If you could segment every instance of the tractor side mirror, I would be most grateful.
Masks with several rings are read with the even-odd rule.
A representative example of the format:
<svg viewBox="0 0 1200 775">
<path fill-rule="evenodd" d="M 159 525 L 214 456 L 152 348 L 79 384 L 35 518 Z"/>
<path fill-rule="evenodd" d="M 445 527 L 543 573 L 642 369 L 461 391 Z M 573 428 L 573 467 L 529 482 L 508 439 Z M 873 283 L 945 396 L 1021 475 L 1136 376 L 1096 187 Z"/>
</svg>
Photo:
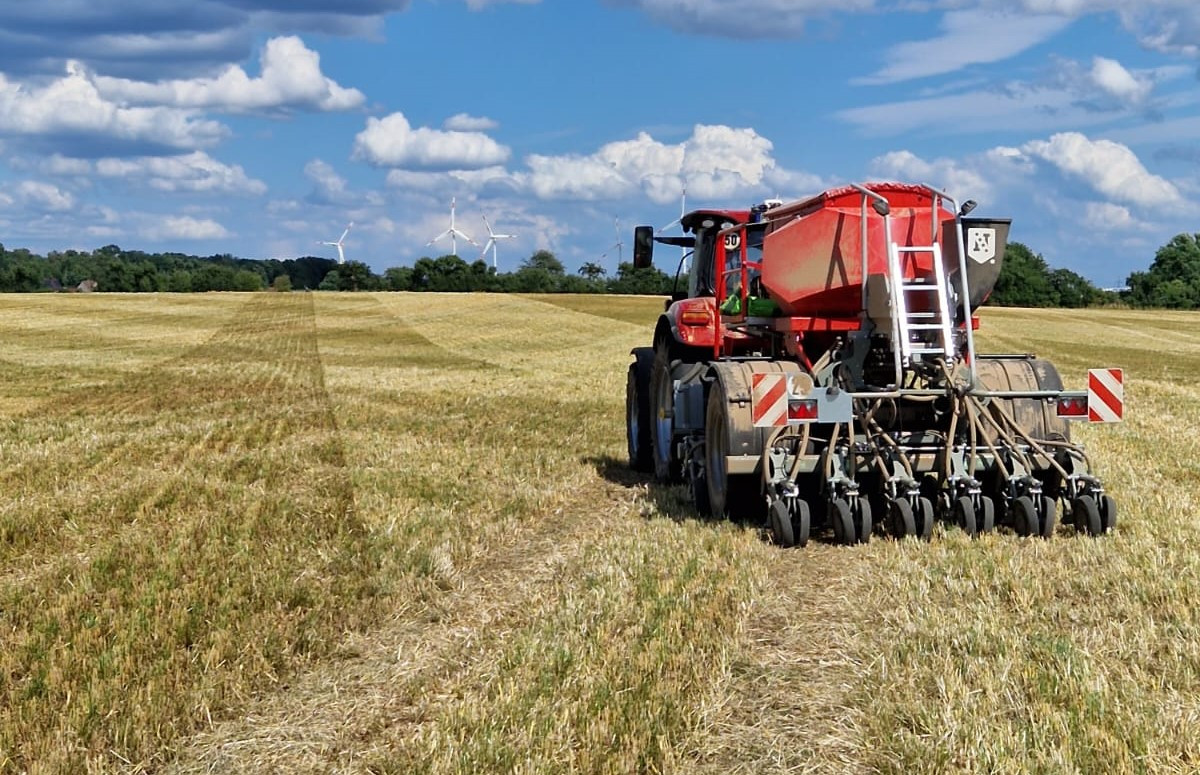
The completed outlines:
<svg viewBox="0 0 1200 775">
<path fill-rule="evenodd" d="M 647 268 L 652 265 L 653 257 L 653 240 L 654 230 L 652 226 L 637 226 L 634 230 L 634 267 L 640 269 Z"/>
</svg>

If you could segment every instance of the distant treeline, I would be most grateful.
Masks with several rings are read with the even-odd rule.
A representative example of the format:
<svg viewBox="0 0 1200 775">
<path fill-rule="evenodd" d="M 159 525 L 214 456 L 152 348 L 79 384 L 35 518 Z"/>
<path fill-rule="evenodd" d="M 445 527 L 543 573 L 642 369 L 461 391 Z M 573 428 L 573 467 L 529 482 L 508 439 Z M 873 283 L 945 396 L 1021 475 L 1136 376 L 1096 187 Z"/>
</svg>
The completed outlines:
<svg viewBox="0 0 1200 775">
<path fill-rule="evenodd" d="M 1117 293 L 1099 289 L 1085 278 L 1067 269 L 1051 269 L 1042 256 L 1036 254 L 1021 242 L 1009 242 L 1006 248 L 999 278 L 987 303 L 994 306 L 1035 307 L 1060 307 L 1075 308 L 1120 302 L 1121 298 Z"/>
<path fill-rule="evenodd" d="M 621 263 L 614 278 L 596 263 L 585 263 L 576 274 L 569 274 L 561 262 L 549 251 L 537 251 L 512 273 L 497 273 L 483 259 L 468 263 L 455 255 L 418 259 L 413 266 L 390 268 L 378 276 L 363 262 L 350 261 L 342 265 L 329 259 L 315 257 L 281 260 L 242 259 L 227 254 L 199 257 L 175 253 L 151 253 L 124 250 L 113 244 L 91 252 L 70 250 L 41 256 L 24 249 L 8 250 L 0 244 L 0 292 L 100 291 L 105 292 L 178 292 L 288 290 L 393 291 L 471 291 L 553 293 L 669 293 L 673 281 L 657 269 L 635 269 L 631 263 Z"/>
<path fill-rule="evenodd" d="M 1148 270 L 1134 272 L 1128 276 L 1125 288 L 1116 291 L 1099 289 L 1080 275 L 1065 269 L 1051 269 L 1041 255 L 1036 255 L 1022 243 L 1010 243 L 1006 250 L 1000 277 L 988 303 L 1000 306 L 1051 307 L 1077 307 L 1121 303 L 1134 307 L 1183 309 L 1200 309 L 1200 234 L 1180 234 L 1157 250 L 1154 260 Z"/>
<path fill-rule="evenodd" d="M 283 276 L 295 288 L 316 288 L 337 263 L 328 259 L 311 257 L 285 260 L 253 260 L 236 258 L 230 255 L 216 255 L 204 258 L 175 253 L 150 254 L 139 251 L 127 251 L 111 244 L 91 252 L 70 250 L 39 256 L 25 249 L 7 250 L 0 244 L 0 292 L 23 292 L 91 290 L 111 292 L 165 292 L 254 291 L 269 287 Z"/>
<path fill-rule="evenodd" d="M 613 277 L 598 263 L 586 262 L 572 274 L 551 251 L 537 250 L 513 272 L 497 272 L 482 259 L 469 263 L 455 255 L 419 258 L 413 265 L 390 268 L 377 275 L 363 262 L 351 261 L 341 265 L 330 259 L 314 257 L 282 260 L 241 259 L 227 254 L 199 257 L 175 253 L 144 253 L 109 245 L 90 252 L 71 250 L 40 256 L 24 249 L 8 250 L 0 244 L 0 292 L 94 291 L 115 292 L 176 292 L 294 290 L 569 293 L 669 294 L 675 286 L 674 278 L 655 268 L 636 269 L 629 261 L 620 263 Z M 1149 270 L 1130 274 L 1126 290 L 1102 290 L 1071 270 L 1050 268 L 1044 258 L 1017 241 L 1008 244 L 999 279 L 988 303 L 997 306 L 1076 307 L 1120 303 L 1143 307 L 1200 308 L 1200 234 L 1180 234 L 1159 249 Z"/>
</svg>

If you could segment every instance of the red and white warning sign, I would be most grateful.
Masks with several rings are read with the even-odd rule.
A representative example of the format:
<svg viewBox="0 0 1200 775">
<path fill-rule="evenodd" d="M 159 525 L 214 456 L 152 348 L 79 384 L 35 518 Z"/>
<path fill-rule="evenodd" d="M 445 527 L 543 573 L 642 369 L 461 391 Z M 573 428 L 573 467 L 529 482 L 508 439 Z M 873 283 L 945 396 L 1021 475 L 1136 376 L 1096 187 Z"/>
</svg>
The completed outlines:
<svg viewBox="0 0 1200 775">
<path fill-rule="evenodd" d="M 786 425 L 788 421 L 788 409 L 789 387 L 786 374 L 770 374 L 754 373 L 752 377 L 752 419 L 755 427 L 776 427 Z"/>
<path fill-rule="evenodd" d="M 1088 418 L 1090 422 L 1120 422 L 1123 418 L 1123 370 L 1115 369 L 1089 369 L 1088 390 Z"/>
</svg>

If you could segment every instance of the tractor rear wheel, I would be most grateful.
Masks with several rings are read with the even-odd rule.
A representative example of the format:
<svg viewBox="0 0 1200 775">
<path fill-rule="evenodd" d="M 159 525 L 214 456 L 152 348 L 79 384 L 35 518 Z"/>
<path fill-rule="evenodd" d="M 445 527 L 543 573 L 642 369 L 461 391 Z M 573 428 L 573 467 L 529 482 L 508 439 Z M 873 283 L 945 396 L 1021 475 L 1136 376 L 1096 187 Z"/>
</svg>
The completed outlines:
<svg viewBox="0 0 1200 775">
<path fill-rule="evenodd" d="M 648 399 L 651 418 L 650 430 L 654 477 L 661 482 L 674 483 L 680 481 L 682 470 L 681 462 L 674 448 L 673 429 L 674 397 L 674 382 L 671 370 L 671 347 L 668 341 L 660 340 L 654 349 Z"/>
<path fill-rule="evenodd" d="M 632 470 L 648 473 L 654 470 L 652 451 L 650 403 L 650 380 L 653 361 L 653 350 L 649 348 L 637 348 L 635 352 L 636 360 L 629 367 L 627 379 L 626 404 L 627 442 L 629 464 Z"/>
<path fill-rule="evenodd" d="M 761 476 L 757 474 L 729 474 L 726 456 L 731 446 L 730 440 L 732 435 L 729 402 L 725 385 L 718 379 L 712 384 L 706 409 L 705 434 L 705 467 L 710 507 L 714 516 L 739 521 L 761 522 L 764 516 L 765 501 L 762 494 Z"/>
</svg>

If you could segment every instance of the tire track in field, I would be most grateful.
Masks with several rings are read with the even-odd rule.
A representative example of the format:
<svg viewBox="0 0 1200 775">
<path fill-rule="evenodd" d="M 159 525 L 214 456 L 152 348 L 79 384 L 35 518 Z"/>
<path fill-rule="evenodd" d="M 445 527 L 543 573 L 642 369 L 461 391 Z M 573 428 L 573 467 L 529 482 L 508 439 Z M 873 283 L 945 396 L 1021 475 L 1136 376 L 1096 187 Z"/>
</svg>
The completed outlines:
<svg viewBox="0 0 1200 775">
<path fill-rule="evenodd" d="M 95 510 L 104 510 L 114 496 L 123 496 L 132 470 L 140 467 L 164 474 L 166 483 L 208 455 L 236 449 L 250 451 L 260 442 L 277 441 L 286 426 L 304 427 L 296 419 L 314 421 L 318 430 L 336 431 L 330 399 L 321 379 L 316 353 L 311 299 L 289 305 L 292 309 L 283 315 L 269 297 L 253 297 L 238 309 L 234 317 L 212 333 L 206 341 L 153 370 L 132 374 L 114 384 L 99 386 L 85 399 L 37 413 L 37 419 L 51 424 L 69 418 L 90 418 L 94 424 L 117 427 L 109 440 L 84 457 L 59 454 L 46 479 L 94 479 L 115 483 L 116 492 L 101 488 Z M 220 412 L 235 400 L 261 403 L 268 393 L 278 396 L 279 409 L 268 417 L 222 416 Z M 41 460 L 7 468 L 0 476 L 0 485 L 12 487 L 33 468 L 46 473 Z M 163 490 L 160 486 L 139 489 L 148 494 L 133 503 L 132 519 Z M 184 427 L 157 428 L 169 414 Z M 335 447 L 334 463 L 344 467 L 344 451 Z M 260 340 L 269 337 L 268 342 L 247 347 L 246 339 Z M 75 543 L 86 543 L 88 532 L 79 532 Z M 292 400 L 301 417 L 291 410 L 281 411 Z M 41 535 L 42 551 L 53 550 Z M 108 524 L 96 526 L 96 532 L 113 528 Z M 143 453 L 152 448 L 152 459 Z"/>
<path fill-rule="evenodd" d="M 218 713 L 228 697 L 241 695 L 290 665 L 297 649 L 321 653 L 328 634 L 339 633 L 367 614 L 347 605 L 372 573 L 366 531 L 357 523 L 345 456 L 316 349 L 315 319 L 311 297 L 256 297 L 208 341 L 158 372 L 136 376 L 120 386 L 122 397 L 98 396 L 91 408 L 103 407 L 152 431 L 166 412 L 190 430 L 165 437 L 146 449 L 137 433 L 88 469 L 98 481 L 113 476 L 148 479 L 100 501 L 111 513 L 85 524 L 67 543 L 85 548 L 84 554 L 58 553 L 28 571 L 18 570 L 0 581 L 3 601 L 48 599 L 50 611 L 63 614 L 50 643 L 37 646 L 45 637 L 39 609 L 3 606 L 5 671 L 17 677 L 11 704 L 27 720 L 23 728 L 0 728 L 0 749 L 13 750 L 16 762 L 45 761 L 48 749 L 66 766 L 100 742 L 131 761 L 161 761 L 160 747 L 193 728 L 199 708 Z M 215 563 L 216 578 L 232 573 L 234 588 L 250 585 L 221 616 L 231 619 L 224 629 L 180 631 L 178 625 L 158 627 L 154 641 L 167 650 L 149 653 L 133 674 L 118 677 L 126 685 L 149 681 L 138 696 L 152 695 L 160 707 L 147 709 L 125 703 L 113 708 L 89 740 L 71 741 L 80 721 L 60 709 L 73 696 L 109 701 L 94 684 L 76 685 L 79 660 L 92 661 L 77 651 L 79 622 L 93 619 L 70 613 L 95 609 L 94 594 L 103 594 L 115 626 L 148 598 L 135 592 L 143 583 L 173 601 L 153 614 L 170 617 L 181 603 L 189 611 L 216 604 L 205 596 L 213 583 L 202 571 Z M 266 644 L 229 652 L 220 665 L 177 664 L 178 651 L 168 647 L 173 636 L 227 650 L 235 647 L 227 638 L 259 621 Z M 263 533 L 251 562 L 224 555 L 220 540 Z M 36 672 L 62 676 L 41 701 L 29 701 L 21 677 Z M 294 562 L 297 587 L 311 596 L 330 585 L 334 599 L 297 597 L 272 576 Z M 128 602 L 113 603 L 127 593 L 107 588 L 111 562 L 118 557 L 120 576 L 133 585 Z M 155 697 L 158 659 L 166 665 L 174 697 Z M 314 620 L 305 626 L 288 611 L 298 605 Z M 180 586 L 156 587 L 163 575 L 179 577 Z M 188 492 L 182 503 L 155 501 Z M 271 627 L 280 627 L 281 641 L 273 647 Z M 274 600 L 275 594 L 292 594 L 294 601 Z"/>
<path fill-rule="evenodd" d="M 358 294 L 350 297 L 340 297 L 326 303 L 338 313 L 336 323 L 318 331 L 321 363 L 325 369 L 340 367 L 404 368 L 417 369 L 444 367 L 447 361 L 452 361 L 456 369 L 491 369 L 494 365 L 482 359 L 469 357 L 422 333 L 416 324 L 441 320 L 462 321 L 462 312 L 456 308 L 434 315 L 424 308 L 419 314 L 408 316 L 389 306 L 385 306 L 375 294 Z M 369 353 L 364 353 L 364 341 L 369 342 Z"/>
<path fill-rule="evenodd" d="M 1 530 L 10 547 L 22 547 L 21 529 L 29 529 L 24 552 L 13 553 L 0 544 L 0 562 L 26 567 L 36 557 L 65 549 L 64 541 L 78 546 L 115 526 L 109 521 L 89 531 L 87 514 L 62 514 L 58 496 L 73 494 L 93 514 L 109 511 L 118 502 L 130 520 L 144 513 L 162 491 L 153 484 L 140 484 L 130 471 L 139 469 L 165 481 L 201 457 L 244 450 L 279 437 L 286 425 L 301 427 L 305 420 L 331 430 L 333 410 L 321 379 L 311 298 L 298 294 L 294 297 L 253 297 L 204 342 L 153 369 L 131 374 L 117 383 L 102 385 L 68 403 L 42 408 L 13 422 L 42 425 L 52 434 L 58 424 L 67 424 L 89 439 L 67 434 L 36 457 L 5 468 L 0 474 L 0 485 L 9 491 L 41 493 L 52 514 L 26 509 Z M 294 401 L 299 418 L 276 410 L 268 422 L 246 414 L 241 404 L 261 402 L 277 395 L 280 407 Z M 316 412 L 304 407 L 316 402 Z M 113 513 L 118 524 L 127 521 Z"/>
<path fill-rule="evenodd" d="M 681 772 L 750 774 L 808 772 L 851 773 L 864 771 L 860 712 L 851 706 L 857 678 L 867 672 L 861 648 L 864 619 L 861 608 L 863 576 L 869 564 L 864 548 L 849 548 L 810 543 L 807 548 L 794 550 L 767 549 L 766 582 L 747 619 L 740 652 L 733 658 L 730 676 L 702 733 L 697 735 Z"/>
<path fill-rule="evenodd" d="M 585 547 L 603 538 L 630 515 L 600 516 L 595 489 L 553 512 L 535 514 L 456 577 L 456 587 L 437 596 L 430 609 L 403 607 L 389 624 L 348 640 L 341 649 L 344 659 L 324 663 L 255 701 L 240 718 L 222 722 L 188 742 L 169 771 L 184 773 L 222 771 L 357 772 L 397 753 L 459 700 L 453 692 L 462 674 L 491 663 L 504 649 L 503 636 L 532 626 L 534 613 L 527 605 L 554 582 L 557 570 L 578 561 Z M 736 658 L 733 678 L 716 686 L 715 708 L 691 748 L 681 749 L 693 757 L 676 771 L 731 769 L 746 772 L 795 769 L 805 763 L 839 761 L 849 772 L 858 767 L 854 715 L 844 707 L 858 665 L 851 650 L 838 654 L 839 645 L 848 645 L 859 625 L 846 614 L 853 609 L 854 564 L 848 551 L 816 545 L 804 553 L 755 549 L 749 563 L 767 556 L 769 587 L 750 609 L 744 648 Z M 629 491 L 617 484 L 603 483 L 604 498 L 629 498 Z M 481 353 L 486 346 L 474 341 L 467 350 Z M 454 315 L 435 316 L 447 326 Z M 542 346 L 539 356 L 556 350 Z"/>
<path fill-rule="evenodd" d="M 609 526 L 595 514 L 596 497 L 629 501 L 629 492 L 620 486 L 603 484 L 603 494 L 572 488 L 568 494 L 555 493 L 534 513 L 527 514 L 509 530 L 487 540 L 488 552 L 471 556 L 470 564 L 452 572 L 453 587 L 430 596 L 421 588 L 429 580 L 409 577 L 409 596 L 426 598 L 420 603 L 406 602 L 404 593 L 395 595 L 399 608 L 388 624 L 347 640 L 340 649 L 345 658 L 325 662 L 254 702 L 241 717 L 223 722 L 185 744 L 171 772 L 204 772 L 232 770 L 321 771 L 363 768 L 362 758 L 381 753 L 400 730 L 417 727 L 438 710 L 438 687 L 495 648 L 498 634 L 526 625 L 532 614 L 526 601 L 553 582 L 558 569 L 581 555 Z M 393 368 L 395 356 L 373 357 L 372 350 L 387 350 L 393 338 L 416 343 L 418 350 L 408 353 L 402 365 L 436 369 L 435 378 L 446 379 L 458 368 L 508 372 L 503 366 L 456 352 L 407 327 L 392 309 L 363 302 L 354 305 L 353 326 L 325 329 L 320 340 L 322 363 Z M 474 443 L 488 444 L 486 423 L 456 419 L 474 426 Z M 458 317 L 458 313 L 420 317 L 425 324 L 447 325 Z M 424 426 L 404 424 L 397 433 L 424 434 Z M 365 333 L 369 344 L 352 341 Z M 470 455 L 469 449 L 458 449 L 454 455 Z M 455 432 L 443 429 L 439 432 L 453 439 Z"/>
<path fill-rule="evenodd" d="M 603 536 L 607 525 L 588 514 L 595 501 L 588 499 L 532 520 L 531 529 L 510 534 L 504 544 L 458 574 L 456 588 L 438 597 L 433 611 L 401 610 L 388 624 L 348 639 L 339 649 L 345 657 L 320 665 L 253 703 L 239 718 L 221 723 L 187 742 L 166 772 L 179 774 L 228 771 L 321 772 L 366 772 L 377 756 L 394 753 L 393 744 L 433 720 L 448 698 L 440 687 L 491 653 L 502 635 L 528 624 L 533 613 L 525 602 L 552 584 L 559 570 L 582 555 L 588 545 Z M 626 497 L 620 487 L 608 487 L 610 498 Z"/>
</svg>

